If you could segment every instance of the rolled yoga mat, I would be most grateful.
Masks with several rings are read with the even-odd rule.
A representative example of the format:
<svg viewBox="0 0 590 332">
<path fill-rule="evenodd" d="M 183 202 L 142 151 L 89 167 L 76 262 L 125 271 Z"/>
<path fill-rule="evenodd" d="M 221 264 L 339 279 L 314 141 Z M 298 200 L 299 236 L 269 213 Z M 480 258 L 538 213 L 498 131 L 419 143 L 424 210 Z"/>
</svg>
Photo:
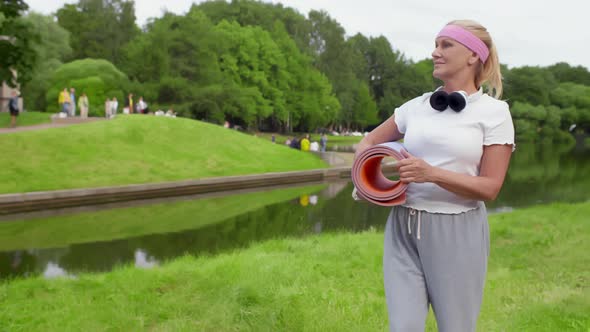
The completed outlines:
<svg viewBox="0 0 590 332">
<path fill-rule="evenodd" d="M 372 203 L 383 206 L 393 206 L 405 203 L 407 184 L 397 181 L 390 180 L 383 174 L 382 165 L 383 158 L 390 157 L 398 161 L 405 158 L 400 152 L 404 148 L 402 144 L 395 142 L 388 142 L 371 147 L 362 152 L 354 161 L 351 172 L 352 179 L 355 186 L 357 196 Z"/>
</svg>

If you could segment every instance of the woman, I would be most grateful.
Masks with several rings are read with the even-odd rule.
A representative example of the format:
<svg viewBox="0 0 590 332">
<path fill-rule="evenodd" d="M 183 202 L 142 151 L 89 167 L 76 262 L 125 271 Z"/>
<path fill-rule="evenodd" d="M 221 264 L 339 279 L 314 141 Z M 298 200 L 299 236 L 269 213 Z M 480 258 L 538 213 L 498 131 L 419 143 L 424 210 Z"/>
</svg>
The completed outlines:
<svg viewBox="0 0 590 332">
<path fill-rule="evenodd" d="M 113 97 L 110 104 L 111 108 L 111 117 L 115 117 L 117 115 L 118 103 L 117 98 L 115 97 Z"/>
<path fill-rule="evenodd" d="M 134 107 L 133 94 L 131 93 L 129 93 L 127 98 L 125 102 L 125 108 L 123 113 L 126 114 L 132 114 L 134 111 Z M 127 109 L 127 112 L 125 112 L 125 109 Z"/>
<path fill-rule="evenodd" d="M 143 97 L 140 97 L 137 106 L 137 112 L 141 114 L 147 114 L 148 112 L 148 107 L 147 103 L 143 100 Z"/>
<path fill-rule="evenodd" d="M 105 101 L 105 117 L 106 119 L 110 119 L 112 114 L 112 101 L 107 97 Z"/>
<path fill-rule="evenodd" d="M 405 158 L 398 163 L 399 179 L 408 184 L 406 204 L 393 208 L 388 218 L 384 239 L 384 280 L 390 327 L 390 331 L 423 331 L 429 304 L 433 307 L 439 331 L 475 331 L 482 298 L 489 251 L 489 232 L 484 201 L 495 199 L 502 186 L 514 146 L 514 131 L 508 105 L 498 99 L 503 91 L 497 51 L 487 30 L 475 21 L 452 21 L 442 29 L 435 40 L 435 48 L 432 54 L 434 65 L 433 75 L 445 84 L 434 93 L 429 92 L 398 107 L 392 116 L 364 138 L 357 149 L 357 154 L 372 145 L 404 138 Z M 493 97 L 482 91 L 484 83 Z"/>
<path fill-rule="evenodd" d="M 58 102 L 60 106 L 60 111 L 66 115 L 64 116 L 70 116 L 70 112 L 71 96 L 67 88 L 63 88 L 65 89 L 59 94 Z"/>
<path fill-rule="evenodd" d="M 78 101 L 78 107 L 80 110 L 80 114 L 81 118 L 86 118 L 88 117 L 89 103 L 88 98 L 85 92 L 84 92 Z"/>
</svg>

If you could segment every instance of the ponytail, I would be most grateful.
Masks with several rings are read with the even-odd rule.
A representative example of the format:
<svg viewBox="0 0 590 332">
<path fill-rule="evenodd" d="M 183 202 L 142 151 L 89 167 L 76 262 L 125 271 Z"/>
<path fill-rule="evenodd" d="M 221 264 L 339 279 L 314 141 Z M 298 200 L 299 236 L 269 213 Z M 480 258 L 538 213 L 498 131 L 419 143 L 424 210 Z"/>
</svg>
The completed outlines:
<svg viewBox="0 0 590 332">
<path fill-rule="evenodd" d="M 458 25 L 471 32 L 483 42 L 485 43 L 489 50 L 489 56 L 484 64 L 479 66 L 479 69 L 475 77 L 475 83 L 476 87 L 486 86 L 488 94 L 497 99 L 501 98 L 503 90 L 501 69 L 497 50 L 488 31 L 483 26 L 476 22 L 471 20 L 458 20 L 449 23 L 449 24 Z"/>
</svg>

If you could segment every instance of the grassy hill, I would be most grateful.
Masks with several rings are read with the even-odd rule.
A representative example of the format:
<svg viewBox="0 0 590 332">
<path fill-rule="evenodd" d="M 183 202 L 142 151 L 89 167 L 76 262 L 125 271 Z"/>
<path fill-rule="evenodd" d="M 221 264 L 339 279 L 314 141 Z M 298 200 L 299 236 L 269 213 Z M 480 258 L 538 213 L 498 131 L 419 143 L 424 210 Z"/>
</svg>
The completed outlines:
<svg viewBox="0 0 590 332">
<path fill-rule="evenodd" d="M 119 117 L 111 121 L 104 121 L 44 130 L 3 134 L 0 146 L 0 193 L 8 193 L 132 184 L 223 176 L 322 168 L 326 167 L 325 163 L 311 153 L 305 153 L 249 135 L 210 124 L 188 119 L 134 115 Z"/>
</svg>

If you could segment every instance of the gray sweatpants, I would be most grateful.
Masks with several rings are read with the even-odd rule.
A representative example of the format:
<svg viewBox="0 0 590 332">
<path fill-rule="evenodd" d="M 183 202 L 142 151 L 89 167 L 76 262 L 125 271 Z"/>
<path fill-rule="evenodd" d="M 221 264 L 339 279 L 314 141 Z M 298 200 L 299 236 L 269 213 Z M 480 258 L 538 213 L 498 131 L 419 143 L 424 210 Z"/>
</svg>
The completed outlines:
<svg viewBox="0 0 590 332">
<path fill-rule="evenodd" d="M 384 280 L 390 327 L 390 331 L 424 331 L 426 318 L 430 303 L 435 314 L 439 332 L 470 332 L 475 330 L 482 299 L 489 252 L 489 229 L 485 205 L 481 202 L 477 209 L 458 214 L 447 214 L 431 213 L 400 207 L 394 207 L 388 218 L 384 239 Z"/>
</svg>

